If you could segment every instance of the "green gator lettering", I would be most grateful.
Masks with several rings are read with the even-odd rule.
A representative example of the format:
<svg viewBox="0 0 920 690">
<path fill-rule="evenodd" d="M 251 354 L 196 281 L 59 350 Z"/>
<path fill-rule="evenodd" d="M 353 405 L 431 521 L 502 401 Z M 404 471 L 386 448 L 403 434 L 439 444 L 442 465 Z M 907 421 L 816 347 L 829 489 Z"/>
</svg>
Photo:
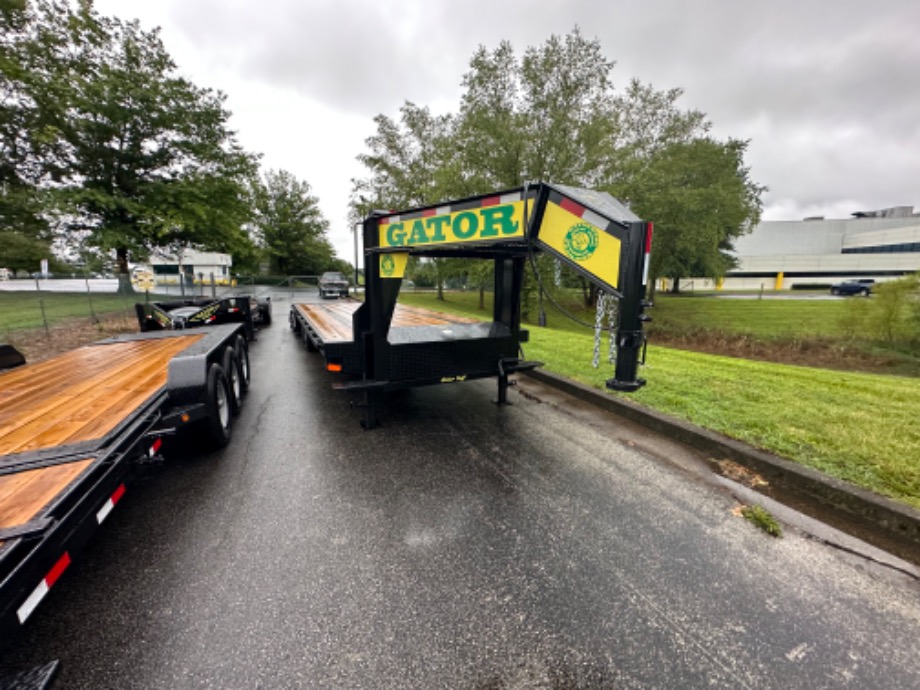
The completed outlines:
<svg viewBox="0 0 920 690">
<path fill-rule="evenodd" d="M 473 212 L 461 212 L 455 217 L 452 226 L 453 234 L 459 239 L 464 240 L 472 238 L 476 235 L 479 229 L 479 216 Z"/>
<path fill-rule="evenodd" d="M 387 227 L 387 244 L 390 246 L 403 246 L 405 242 L 406 232 L 402 223 L 396 223 L 385 226 Z"/>
<path fill-rule="evenodd" d="M 484 208 L 481 212 L 484 223 L 480 235 L 483 238 L 490 238 L 499 236 L 499 232 L 503 235 L 512 235 L 517 232 L 518 224 L 512 221 L 512 216 L 514 211 L 514 207 L 509 205 Z"/>
<path fill-rule="evenodd" d="M 450 217 L 447 215 L 429 217 L 426 221 L 426 224 L 433 233 L 431 239 L 432 242 L 442 242 L 446 241 L 445 233 L 445 228 L 450 226 Z"/>
<path fill-rule="evenodd" d="M 424 222 L 420 219 L 413 221 L 411 233 L 407 242 L 411 245 L 424 244 L 430 242 L 425 232 Z"/>
</svg>

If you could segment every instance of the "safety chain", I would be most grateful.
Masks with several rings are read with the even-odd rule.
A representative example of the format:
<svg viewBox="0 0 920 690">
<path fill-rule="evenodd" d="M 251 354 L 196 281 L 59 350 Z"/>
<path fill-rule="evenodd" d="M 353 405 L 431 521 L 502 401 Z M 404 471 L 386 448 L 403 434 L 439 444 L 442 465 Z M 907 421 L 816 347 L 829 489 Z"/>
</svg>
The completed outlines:
<svg viewBox="0 0 920 690">
<path fill-rule="evenodd" d="M 594 329 L 594 350 L 592 364 L 593 368 L 599 368 L 602 334 L 604 330 L 604 321 L 606 317 L 609 342 L 608 361 L 611 365 L 616 363 L 616 330 L 618 326 L 619 312 L 619 301 L 602 290 L 599 290 L 597 295 L 596 314 Z"/>
<path fill-rule="evenodd" d="M 596 316 L 594 330 L 594 348 L 592 364 L 593 368 L 598 368 L 600 359 L 601 336 L 603 329 L 603 323 L 604 317 L 607 312 L 607 295 L 603 290 L 599 290 L 597 295 L 596 306 Z"/>
<path fill-rule="evenodd" d="M 607 299 L 607 316 L 609 339 L 608 361 L 611 365 L 616 363 L 616 355 L 617 351 L 616 344 L 616 331 L 619 325 L 619 300 L 615 299 L 610 295 Z"/>
</svg>

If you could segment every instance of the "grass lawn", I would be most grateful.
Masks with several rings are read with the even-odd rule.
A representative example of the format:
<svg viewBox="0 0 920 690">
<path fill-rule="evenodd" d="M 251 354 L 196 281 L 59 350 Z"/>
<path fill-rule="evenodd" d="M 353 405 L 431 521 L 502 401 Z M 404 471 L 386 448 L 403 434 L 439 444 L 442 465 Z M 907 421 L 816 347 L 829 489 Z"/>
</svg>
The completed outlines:
<svg viewBox="0 0 920 690">
<path fill-rule="evenodd" d="M 693 332 L 705 329 L 740 335 L 748 335 L 763 339 L 798 339 L 810 337 L 836 338 L 845 336 L 844 321 L 850 300 L 766 299 L 742 299 L 662 295 L 658 293 L 653 311 L 654 328 L 666 331 Z"/>
<path fill-rule="evenodd" d="M 128 296 L 105 293 L 74 293 L 30 292 L 10 292 L 0 291 L 0 335 L 18 330 L 43 327 L 42 308 L 50 326 L 67 319 L 83 317 L 89 320 L 93 312 L 98 316 L 114 314 L 126 315 L 130 318 L 134 318 L 134 303 L 145 299 L 143 294 Z M 160 296 L 150 295 L 151 300 L 160 299 Z"/>
<path fill-rule="evenodd" d="M 628 396 L 639 403 L 746 442 L 920 509 L 920 384 L 912 378 L 817 369 L 703 354 L 651 345 L 648 354 L 649 367 L 642 372 L 649 386 Z M 601 389 L 612 374 L 611 366 L 592 369 L 593 335 L 586 328 L 580 332 L 530 327 L 531 342 L 525 345 L 526 358 L 544 361 L 549 370 Z M 434 309 L 488 318 L 489 312 L 477 310 L 478 296 L 468 293 L 450 293 L 445 302 L 438 302 L 433 294 L 401 294 L 400 301 Z"/>
</svg>

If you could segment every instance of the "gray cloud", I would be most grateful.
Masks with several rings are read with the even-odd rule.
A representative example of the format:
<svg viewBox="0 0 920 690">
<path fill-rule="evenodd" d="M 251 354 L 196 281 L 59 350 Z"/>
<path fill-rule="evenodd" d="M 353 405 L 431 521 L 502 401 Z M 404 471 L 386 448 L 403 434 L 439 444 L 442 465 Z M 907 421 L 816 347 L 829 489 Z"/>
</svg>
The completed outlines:
<svg viewBox="0 0 920 690">
<path fill-rule="evenodd" d="M 478 45 L 494 46 L 508 38 L 519 52 L 579 25 L 586 35 L 599 38 L 608 56 L 618 62 L 612 77 L 618 86 L 635 76 L 660 88 L 682 87 L 683 105 L 707 112 L 718 135 L 750 139 L 749 161 L 754 179 L 769 186 L 768 217 L 787 217 L 920 202 L 915 181 L 920 173 L 920 102 L 916 94 L 920 72 L 920 44 L 915 35 L 920 22 L 920 5 L 914 0 L 842 0 L 832 3 L 803 0 L 775 0 L 771 3 L 664 0 L 468 0 L 464 3 L 423 0 L 387 1 L 187 0 L 173 3 L 169 15 L 172 26 L 212 69 L 232 72 L 240 79 L 294 92 L 341 112 L 369 119 L 378 112 L 392 115 L 404 100 L 446 107 L 455 104 L 469 59 Z M 125 0 L 118 0 L 110 11 L 127 12 Z"/>
</svg>

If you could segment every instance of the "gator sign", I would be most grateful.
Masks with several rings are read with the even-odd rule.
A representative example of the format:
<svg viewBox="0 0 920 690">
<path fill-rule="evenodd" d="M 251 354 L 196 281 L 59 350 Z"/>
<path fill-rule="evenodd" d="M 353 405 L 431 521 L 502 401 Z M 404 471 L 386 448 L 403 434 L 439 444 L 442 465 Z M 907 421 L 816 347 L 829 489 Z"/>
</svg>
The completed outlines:
<svg viewBox="0 0 920 690">
<path fill-rule="evenodd" d="M 615 235 L 622 232 L 615 223 L 553 190 L 550 194 L 538 236 L 540 242 L 568 261 L 575 267 L 598 279 L 613 289 L 618 289 L 621 251 L 621 240 Z"/>
<path fill-rule="evenodd" d="M 521 191 L 512 193 L 482 198 L 450 205 L 381 218 L 379 222 L 379 246 L 398 248 L 422 247 L 519 239 L 524 238 L 524 201 Z"/>
</svg>

